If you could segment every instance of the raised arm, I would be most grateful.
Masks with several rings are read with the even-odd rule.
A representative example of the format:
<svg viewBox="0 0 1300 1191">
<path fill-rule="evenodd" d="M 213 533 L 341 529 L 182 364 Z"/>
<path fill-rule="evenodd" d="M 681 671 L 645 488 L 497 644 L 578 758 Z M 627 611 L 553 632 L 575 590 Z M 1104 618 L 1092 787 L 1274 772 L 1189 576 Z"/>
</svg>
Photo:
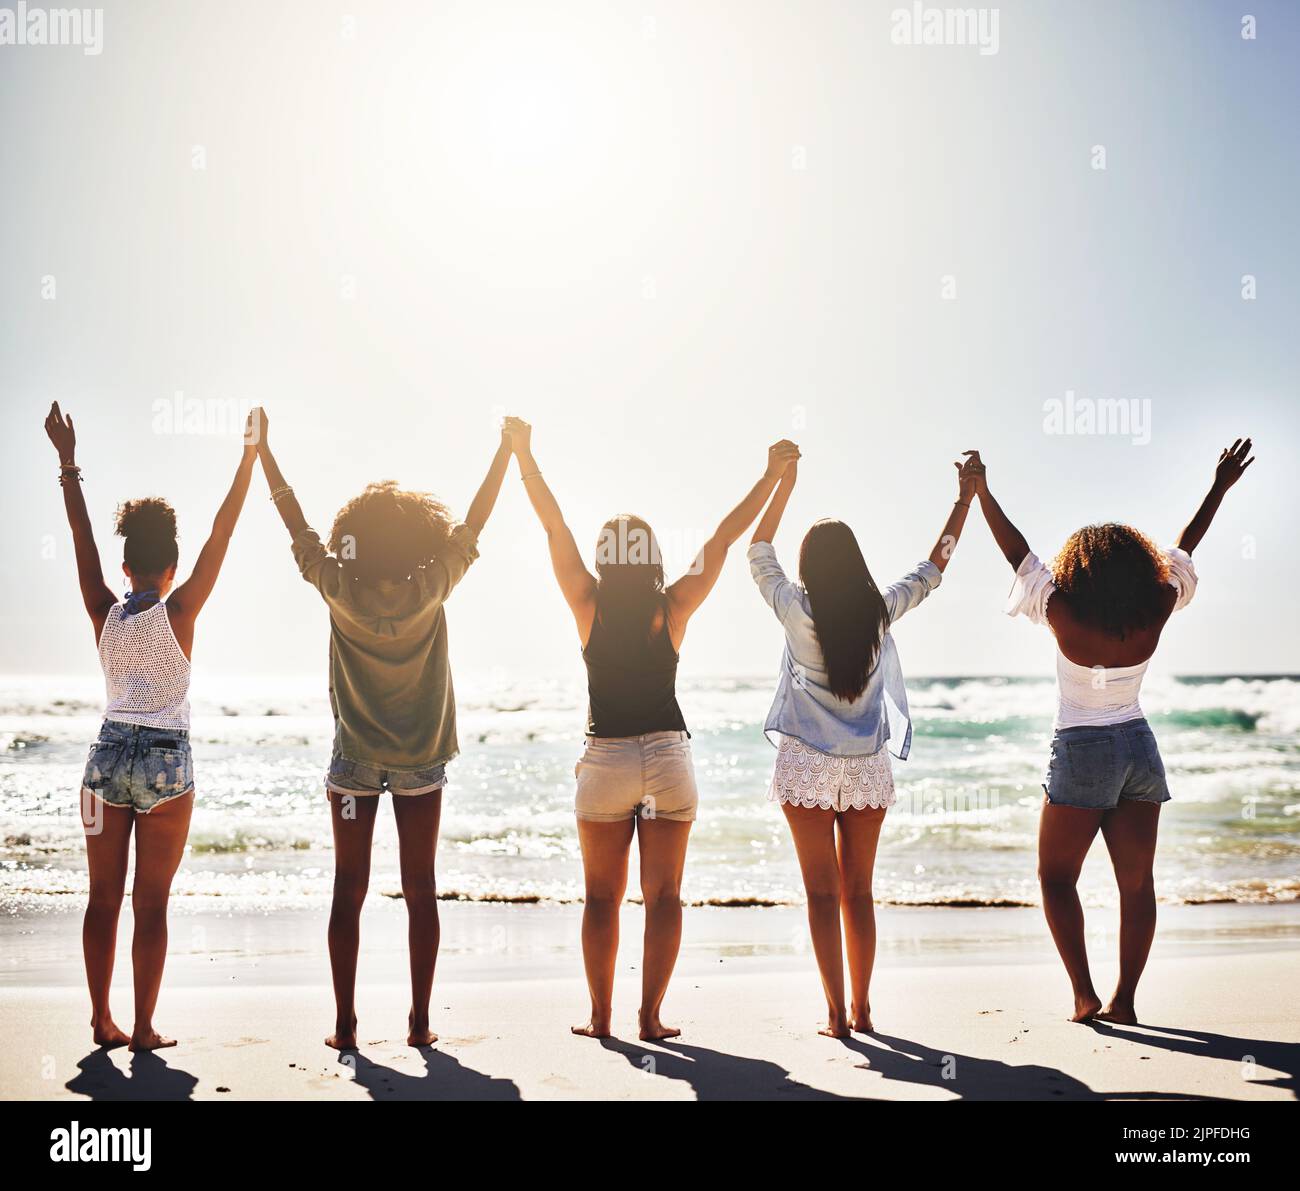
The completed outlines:
<svg viewBox="0 0 1300 1191">
<path fill-rule="evenodd" d="M 965 452 L 969 456 L 968 465 L 974 465 L 976 478 L 976 491 L 985 520 L 1000 550 L 1013 569 L 1019 570 L 1021 564 L 1030 552 L 1030 547 L 1021 533 L 1009 520 L 989 490 L 985 466 L 980 460 L 978 452 Z"/>
<path fill-rule="evenodd" d="M 209 597 L 222 567 L 234 529 L 243 507 L 258 454 L 258 442 L 262 435 L 264 416 L 260 408 L 255 408 L 248 416 L 240 460 L 233 482 L 215 517 L 210 534 L 199 554 L 190 577 L 174 591 L 167 601 L 169 616 L 183 647 L 187 644 L 179 631 L 182 624 L 191 626 Z"/>
<path fill-rule="evenodd" d="M 949 515 L 938 539 L 929 556 L 930 562 L 943 572 L 959 540 L 983 470 L 978 451 L 963 452 L 967 457 L 964 463 L 953 462 L 958 474 L 959 494 L 950 511 Z"/>
<path fill-rule="evenodd" d="M 308 527 L 308 523 L 293 490 L 287 483 L 270 448 L 269 439 L 269 427 L 266 415 L 262 411 L 260 433 L 257 444 L 257 454 L 271 494 L 271 498 L 291 538 L 296 538 L 299 533 Z"/>
<path fill-rule="evenodd" d="M 776 490 L 768 504 L 751 539 L 751 546 L 757 543 L 772 543 L 797 480 L 797 470 L 798 462 L 797 458 L 789 462 L 778 483 Z"/>
<path fill-rule="evenodd" d="M 472 502 L 465 518 L 465 522 L 477 537 L 485 526 L 495 506 L 512 453 L 512 440 L 509 431 L 503 426 L 500 442 L 485 477 Z"/>
<path fill-rule="evenodd" d="M 1254 460 L 1250 455 L 1252 440 L 1248 438 L 1244 440 L 1239 439 L 1221 452 L 1211 487 L 1192 519 L 1180 534 L 1176 545 L 1190 555 L 1201 541 L 1208 530 L 1226 493 L 1241 477 Z"/>
<path fill-rule="evenodd" d="M 513 451 L 519 463 L 521 479 L 530 502 L 546 534 L 553 570 L 560 589 L 574 616 L 584 647 L 590 633 L 595 611 L 596 579 L 586 568 L 569 527 L 531 451 L 531 426 L 521 419 L 512 417 L 505 420 L 504 431 L 509 437 Z"/>
<path fill-rule="evenodd" d="M 671 624 L 674 640 L 679 644 L 687 622 L 711 591 L 716 582 L 730 547 L 757 517 L 789 465 L 799 458 L 798 446 L 788 440 L 782 440 L 769 448 L 766 470 L 744 498 L 722 521 L 694 561 L 689 571 L 667 589 Z"/>
<path fill-rule="evenodd" d="M 75 430 L 71 415 L 64 417 L 56 400 L 52 405 L 45 421 L 45 430 L 59 456 L 60 466 L 59 480 L 63 490 L 65 510 L 72 533 L 80 588 L 84 606 L 93 623 L 97 640 L 106 617 L 116 598 L 104 580 L 101 562 L 82 490 L 80 469 L 75 460 Z"/>
</svg>

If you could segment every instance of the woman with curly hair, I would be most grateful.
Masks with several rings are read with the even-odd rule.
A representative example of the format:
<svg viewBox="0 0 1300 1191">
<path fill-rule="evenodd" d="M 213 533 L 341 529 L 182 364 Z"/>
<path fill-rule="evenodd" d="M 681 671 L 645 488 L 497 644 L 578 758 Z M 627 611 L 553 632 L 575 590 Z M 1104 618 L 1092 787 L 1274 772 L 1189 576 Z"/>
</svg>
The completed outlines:
<svg viewBox="0 0 1300 1191">
<path fill-rule="evenodd" d="M 356 1048 L 355 988 L 361 911 L 368 887 L 372 836 L 381 792 L 393 794 L 403 895 L 408 913 L 412 998 L 408 1024 L 408 1045 L 425 1047 L 438 1039 L 429 1027 L 429 1005 L 440 938 L 435 875 L 435 858 L 446 766 L 458 753 L 454 694 L 449 666 L 444 602 L 478 555 L 477 540 L 494 507 L 510 457 L 510 443 L 504 432 L 487 474 L 462 524 L 430 494 L 402 490 L 393 482 L 373 483 L 338 512 L 326 547 L 308 522 L 274 459 L 265 431 L 259 449 L 272 500 L 292 538 L 292 551 L 303 578 L 319 591 L 330 612 L 329 688 L 335 727 L 333 750 L 325 782 L 331 813 L 335 855 L 335 872 L 328 938 L 336 1005 L 336 1025 L 326 1044 L 340 1050 Z"/>
<path fill-rule="evenodd" d="M 82 782 L 81 805 L 89 868 L 89 897 L 83 925 L 83 951 L 92 1007 L 92 1032 L 96 1045 L 143 1051 L 175 1046 L 175 1040 L 160 1035 L 152 1025 L 168 947 L 167 912 L 171 884 L 187 843 L 195 787 L 189 736 L 190 714 L 188 695 L 195 622 L 213 589 L 247 493 L 256 457 L 255 437 L 261 410 L 250 413 L 236 476 L 188 579 L 174 588 L 179 553 L 175 511 L 158 497 L 128 501 L 118 508 L 116 531 L 124 540 L 123 570 L 131 589 L 121 602 L 105 582 L 75 459 L 76 436 L 72 416 L 65 417 L 55 401 L 45 421 L 45 431 L 58 452 L 65 509 L 71 527 L 82 600 L 94 628 L 108 695 L 105 716 L 97 741 L 91 746 Z M 115 1024 L 109 1003 L 118 922 L 125 889 L 131 835 L 135 836 L 136 859 L 131 898 L 134 927 L 132 946 L 135 1000 L 134 1023 L 129 1035 Z"/>
<path fill-rule="evenodd" d="M 1017 573 L 1006 612 L 1049 626 L 1057 641 L 1058 701 L 1039 837 L 1039 874 L 1046 919 L 1074 989 L 1074 1020 L 1136 1024 L 1135 993 L 1155 934 L 1156 908 L 1152 870 L 1160 805 L 1170 798 L 1163 761 L 1138 699 L 1142 680 L 1168 618 L 1191 601 L 1198 581 L 1190 556 L 1207 531 L 1224 496 L 1251 464 L 1251 439 L 1238 440 L 1221 453 L 1211 489 L 1174 547 L 1161 550 L 1132 526 L 1113 524 L 1087 526 L 1071 536 L 1050 568 L 1040 561 L 991 495 L 981 464 L 977 491 L 984 516 L 1001 551 Z M 1110 855 L 1120 895 L 1120 967 L 1117 987 L 1105 1009 L 1093 986 L 1086 953 L 1083 913 L 1076 887 L 1083 861 L 1100 828 Z"/>
</svg>

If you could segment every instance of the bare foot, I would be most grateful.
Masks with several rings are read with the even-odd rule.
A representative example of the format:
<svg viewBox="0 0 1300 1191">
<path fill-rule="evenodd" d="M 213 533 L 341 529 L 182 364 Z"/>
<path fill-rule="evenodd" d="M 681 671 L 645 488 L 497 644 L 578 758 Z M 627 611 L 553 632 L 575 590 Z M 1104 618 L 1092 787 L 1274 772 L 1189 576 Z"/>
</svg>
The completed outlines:
<svg viewBox="0 0 1300 1191">
<path fill-rule="evenodd" d="M 334 1049 L 342 1051 L 357 1049 L 356 1019 L 354 1015 L 349 1026 L 341 1023 L 336 1023 L 336 1031 L 324 1040 L 326 1045 Z"/>
<path fill-rule="evenodd" d="M 606 1038 L 611 1037 L 609 1022 L 598 1022 L 594 1016 L 586 1025 L 571 1027 L 571 1033 L 575 1035 L 592 1038 Z"/>
<path fill-rule="evenodd" d="M 429 1046 L 438 1041 L 438 1035 L 430 1030 L 426 1024 L 419 1026 L 412 1023 L 409 1027 L 407 1042 L 408 1046 L 415 1047 Z"/>
<path fill-rule="evenodd" d="M 1095 1013 L 1094 1018 L 1100 1021 L 1117 1024 L 1134 1025 L 1138 1024 L 1134 1008 L 1131 1002 L 1121 1002 L 1113 999 L 1104 1010 Z"/>
<path fill-rule="evenodd" d="M 831 1013 L 827 1026 L 818 1031 L 819 1035 L 840 1039 L 846 1039 L 851 1035 L 848 1021 L 844 1013 Z"/>
<path fill-rule="evenodd" d="M 93 1038 L 95 1045 L 107 1049 L 117 1048 L 130 1043 L 130 1036 L 123 1031 L 109 1018 L 103 1024 L 97 1025 L 92 1022 Z"/>
<path fill-rule="evenodd" d="M 133 1034 L 129 1042 L 129 1049 L 133 1052 L 144 1052 L 173 1047 L 177 1045 L 176 1040 L 162 1036 L 152 1029 L 145 1031 L 139 1031 Z"/>
<path fill-rule="evenodd" d="M 641 1018 L 639 1030 L 639 1039 L 645 1041 L 657 1041 L 681 1036 L 681 1029 L 665 1026 L 656 1015 L 652 1019 Z"/>
<path fill-rule="evenodd" d="M 869 1009 L 865 1013 L 856 1011 L 851 1014 L 849 1021 L 849 1025 L 852 1032 L 856 1033 L 869 1034 L 874 1032 Z"/>
<path fill-rule="evenodd" d="M 1101 1000 L 1093 994 L 1081 997 L 1075 996 L 1075 1013 L 1069 1020 L 1075 1023 L 1083 1023 L 1093 1019 L 1101 1009 Z"/>
</svg>

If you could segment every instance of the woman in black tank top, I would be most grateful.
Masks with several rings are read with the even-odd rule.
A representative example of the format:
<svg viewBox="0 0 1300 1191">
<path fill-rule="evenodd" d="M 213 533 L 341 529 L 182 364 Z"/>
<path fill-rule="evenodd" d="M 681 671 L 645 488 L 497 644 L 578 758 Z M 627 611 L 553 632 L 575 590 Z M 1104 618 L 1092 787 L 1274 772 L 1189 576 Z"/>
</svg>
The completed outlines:
<svg viewBox="0 0 1300 1191">
<path fill-rule="evenodd" d="M 587 746 L 577 766 L 576 810 L 585 881 L 582 945 L 591 1001 L 590 1018 L 572 1032 L 589 1037 L 609 1037 L 613 979 L 630 844 L 637 835 L 646 919 L 639 1035 L 644 1041 L 672 1037 L 681 1032 L 661 1023 L 660 1009 L 677 956 L 681 932 L 680 885 L 689 833 L 697 802 L 689 739 L 675 690 L 678 655 L 688 620 L 714 587 L 729 548 L 754 521 L 799 449 L 785 439 L 769 448 L 765 473 L 709 539 L 687 573 L 666 588 L 658 545 L 647 522 L 624 514 L 607 521 L 599 536 L 594 576 L 588 569 L 531 452 L 531 426 L 510 417 L 505 423 L 531 504 L 546 531 L 555 577 L 576 621 L 588 675 Z"/>
</svg>

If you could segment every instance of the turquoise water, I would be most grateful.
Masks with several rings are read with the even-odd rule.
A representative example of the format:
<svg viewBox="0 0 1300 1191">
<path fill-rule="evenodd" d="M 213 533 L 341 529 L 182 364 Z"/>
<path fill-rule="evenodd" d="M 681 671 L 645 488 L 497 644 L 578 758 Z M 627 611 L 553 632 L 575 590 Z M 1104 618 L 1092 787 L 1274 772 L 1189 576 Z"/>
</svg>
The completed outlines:
<svg viewBox="0 0 1300 1191">
<path fill-rule="evenodd" d="M 911 759 L 895 765 L 900 803 L 886 816 L 875 886 L 881 901 L 918 905 L 1035 904 L 1034 842 L 1053 701 L 1053 685 L 1046 679 L 910 679 L 916 735 Z M 1300 891 L 1300 680 L 1292 677 L 1175 678 L 1150 677 L 1142 701 L 1161 743 L 1175 800 L 1163 811 L 1157 877 L 1160 897 L 1176 903 L 1294 901 Z M 176 893 L 275 909 L 327 900 L 331 869 L 328 817 L 320 783 L 332 735 L 327 703 L 317 679 L 195 681 L 193 734 L 198 790 L 190 848 L 176 883 Z M 581 893 L 581 872 L 571 810 L 574 763 L 581 747 L 582 691 L 557 683 L 487 684 L 459 677 L 461 756 L 452 766 L 444 806 L 438 877 L 443 891 L 475 899 L 571 900 Z M 7 909 L 58 904 L 86 889 L 76 789 L 103 700 L 98 679 L 9 678 L 0 682 L 0 900 Z M 771 695 L 770 680 L 734 678 L 683 683 L 680 700 L 692 730 L 702 804 L 688 859 L 684 897 L 694 902 L 785 903 L 801 900 L 799 877 L 783 818 L 764 798 L 774 752 L 759 730 Z M 372 888 L 381 894 L 398 891 L 392 814 L 384 810 L 377 830 Z M 1098 843 L 1082 877 L 1085 896 L 1095 904 L 1113 900 L 1104 849 Z"/>
</svg>

